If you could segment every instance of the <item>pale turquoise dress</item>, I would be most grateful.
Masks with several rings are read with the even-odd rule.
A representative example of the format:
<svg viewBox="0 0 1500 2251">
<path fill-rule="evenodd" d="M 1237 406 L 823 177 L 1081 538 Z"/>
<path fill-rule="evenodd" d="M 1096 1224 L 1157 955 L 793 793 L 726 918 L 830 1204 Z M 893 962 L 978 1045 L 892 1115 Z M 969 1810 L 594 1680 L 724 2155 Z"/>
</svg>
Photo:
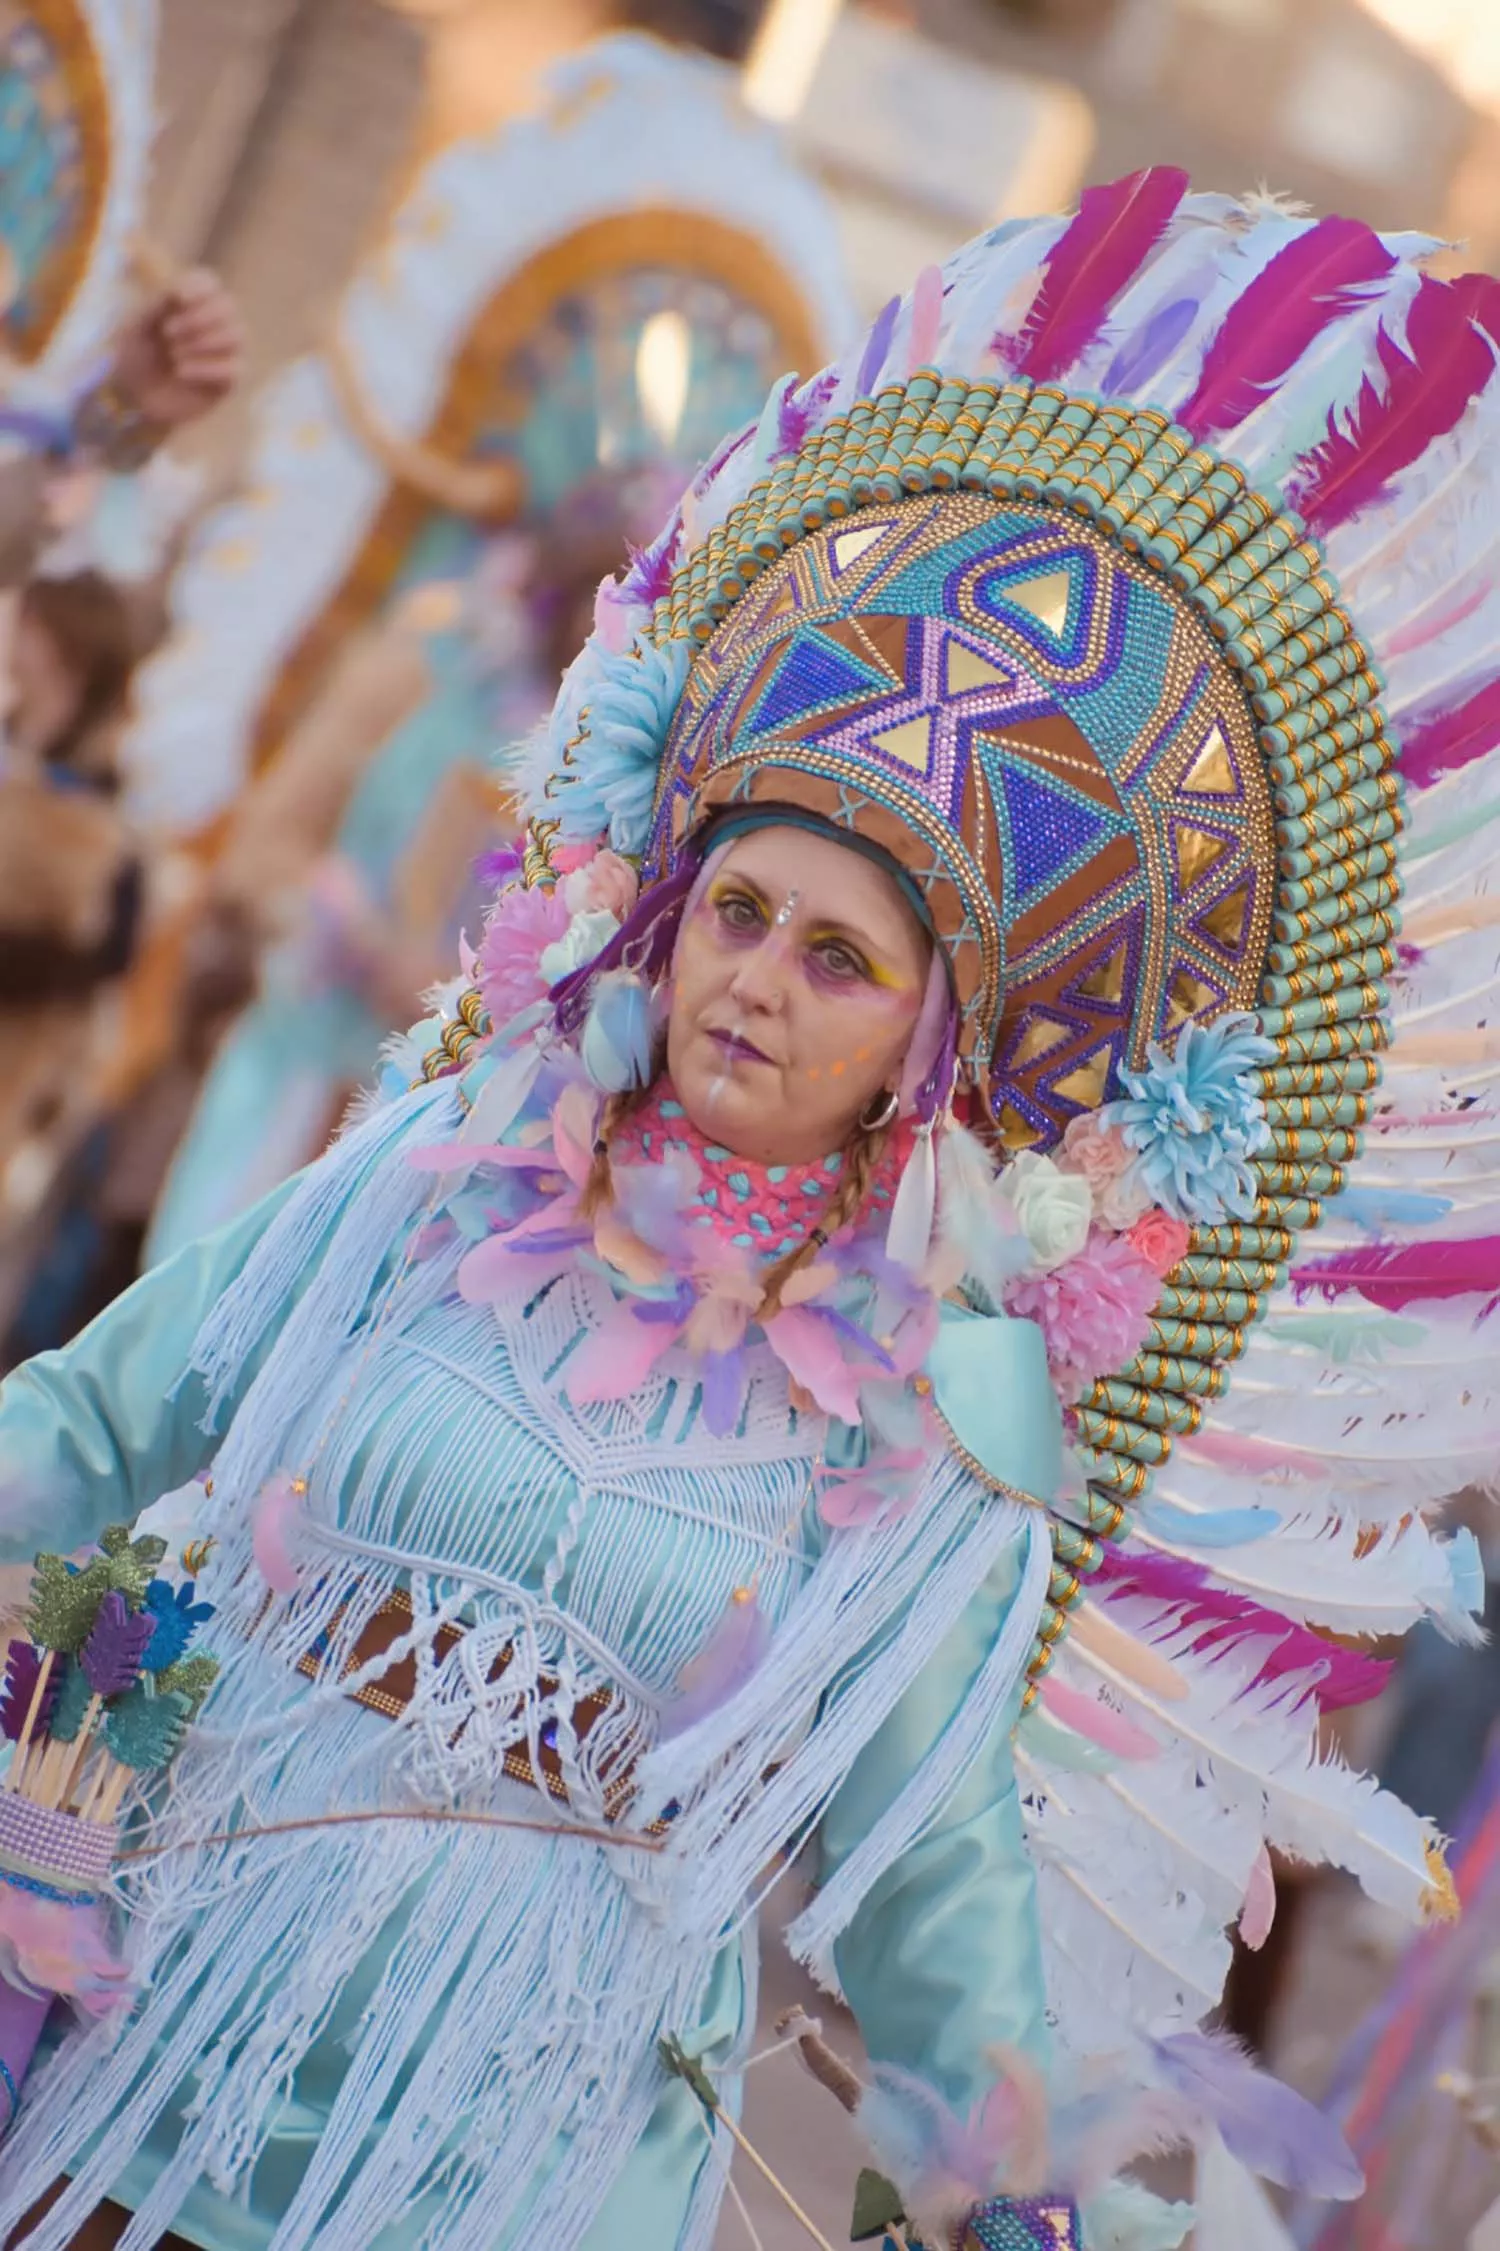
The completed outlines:
<svg viewBox="0 0 1500 2251">
<path fill-rule="evenodd" d="M 335 2106 L 368 2102 L 366 2156 L 411 2094 L 424 2040 L 385 2078 L 367 2059 L 382 2035 L 366 2010 L 461 1855 L 486 1850 L 498 1914 L 526 1938 L 584 1855 L 597 1855 L 601 1888 L 617 1875 L 610 1853 L 573 1839 L 542 1846 L 443 1833 L 386 1885 L 333 2008 L 312 2026 L 231 2187 L 222 2125 L 216 2144 L 221 2187 L 198 2176 L 164 2189 L 182 2133 L 183 2085 L 152 2093 L 152 2066 L 181 2051 L 140 2031 L 104 2116 L 66 2052 L 30 2084 L 30 2102 L 0 2154 L 0 2233 L 59 2169 L 83 2170 L 83 2187 L 139 2209 L 158 2193 L 148 2218 L 216 2251 L 314 2241 L 335 2251 L 398 2251 L 446 2236 L 441 2215 L 472 2198 L 452 2240 L 507 2246 L 562 2241 L 536 2230 L 571 2159 L 573 2129 L 519 2131 L 507 2151 L 484 2150 L 488 2181 L 529 2183 L 490 2233 L 494 2195 L 464 2173 L 465 2118 L 450 2112 L 446 2162 L 392 2188 L 375 2228 L 335 2182 L 308 2191 L 314 2158 Z M 665 1536 L 655 1508 L 597 1480 L 586 1499 L 549 1434 L 507 1400 L 506 1345 L 488 1310 L 463 1304 L 438 1278 L 406 1326 L 382 1344 L 378 1307 L 398 1260 L 379 1260 L 349 1329 L 361 1345 L 341 1413 L 352 1439 L 326 1447 L 311 1494 L 334 1539 L 380 1527 L 388 1547 L 431 1547 L 433 1473 L 447 1491 L 461 1430 L 469 1479 L 451 1559 L 458 1572 L 498 1558 L 529 1600 L 541 1592 L 587 1636 L 609 1637 L 663 1695 L 746 1569 L 745 1541 L 716 1521 L 713 1490 Z M 340 1224 L 385 1158 L 352 1159 L 346 1148 L 224 1230 L 152 1271 L 69 1347 L 22 1367 L 0 1390 L 0 1480 L 7 1495 L 6 1557 L 77 1546 L 202 1471 L 216 1452 L 204 1375 L 187 1372 L 201 1325 L 260 1246 L 263 1260 L 303 1208 L 303 1260 L 212 1418 L 221 1432 L 263 1371 L 313 1273 L 327 1283 Z M 962 2111 L 985 2089 L 996 2042 L 1040 2053 L 1046 2041 L 1039 1930 L 1009 1745 L 1018 1692 L 1010 1690 L 941 1803 L 892 1854 L 834 1944 L 837 1973 L 872 2055 L 915 2071 Z M 1005 1626 L 1032 1550 L 1025 1525 L 991 1544 L 989 1563 L 923 1661 L 899 1660 L 900 1615 L 886 1629 L 907 1684 L 849 1761 L 811 1840 L 817 1882 L 833 1880 L 961 1717 Z M 711 2150 L 698 2106 L 682 2083 L 660 2078 L 627 2137 L 601 2214 L 577 2239 L 595 2251 L 707 2244 L 723 2150 Z M 1059 1437 L 1030 1324 L 986 1321 L 990 1353 L 975 1357 L 970 1316 L 954 1313 L 943 1337 L 968 1329 L 941 1392 L 971 1451 L 1020 1484 L 1055 1476 Z M 284 1864 L 289 1886 L 326 1851 L 328 1881 L 260 1963 L 259 2022 L 316 1967 L 302 1952 L 355 1916 L 362 1869 L 317 1838 Z M 730 2074 L 754 2019 L 753 1919 L 712 1946 L 691 2019 L 665 2027 Z M 288 1666 L 267 1676 L 282 1714 L 308 1702 L 309 1719 L 262 1796 L 264 1811 L 291 1804 L 290 1765 L 336 1727 L 342 1762 L 386 1754 L 399 1730 L 341 1697 L 322 1700 Z M 464 1952 L 428 1948 L 411 2010 L 484 2017 L 487 1985 Z M 830 1539 L 810 1508 L 762 1580 L 769 1607 L 788 1613 Z M 208 1947 L 198 1966 L 213 1976 L 224 1902 L 179 1919 L 172 1963 Z M 222 1600 L 206 1644 L 231 1657 L 265 1597 Z M 951 1560 L 999 1502 L 972 1479 L 943 1555 Z M 448 1095 L 413 1096 L 400 1136 L 425 1138 Z M 654 1415 L 659 1437 L 688 1400 L 685 1380 L 666 1377 Z M 622 1626 L 605 1618 L 630 1573 L 636 1588 Z M 70 2230 L 55 2224 L 27 2240 L 61 2245 Z M 66 2149 L 66 2120 L 95 2155 Z M 221 2096 L 234 2074 L 220 2054 Z M 436 1960 L 451 1971 L 434 1994 Z"/>
</svg>

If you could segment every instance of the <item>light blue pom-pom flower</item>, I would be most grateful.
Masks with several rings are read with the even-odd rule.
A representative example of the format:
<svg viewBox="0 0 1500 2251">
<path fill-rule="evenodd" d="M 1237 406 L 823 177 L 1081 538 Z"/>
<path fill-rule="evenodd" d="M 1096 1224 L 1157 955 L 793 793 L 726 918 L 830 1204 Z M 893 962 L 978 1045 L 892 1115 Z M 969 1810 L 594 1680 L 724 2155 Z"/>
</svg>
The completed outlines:
<svg viewBox="0 0 1500 2251">
<path fill-rule="evenodd" d="M 548 809 L 558 820 L 565 840 L 587 842 L 607 830 L 611 846 L 623 855 L 639 855 L 648 839 L 660 759 L 694 651 L 688 642 L 677 638 L 660 647 L 641 635 L 629 651 L 601 655 L 589 686 L 578 739 L 554 774 Z"/>
<path fill-rule="evenodd" d="M 1128 1095 L 1104 1107 L 1101 1120 L 1117 1127 L 1136 1156 L 1135 1173 L 1152 1201 L 1182 1219 L 1210 1223 L 1251 1214 L 1257 1190 L 1248 1160 L 1271 1140 L 1255 1074 L 1256 1066 L 1273 1058 L 1274 1049 L 1246 1016 L 1224 1016 L 1209 1024 L 1189 1022 L 1180 1033 L 1173 1054 L 1153 1043 L 1145 1070 L 1120 1074 Z"/>
</svg>

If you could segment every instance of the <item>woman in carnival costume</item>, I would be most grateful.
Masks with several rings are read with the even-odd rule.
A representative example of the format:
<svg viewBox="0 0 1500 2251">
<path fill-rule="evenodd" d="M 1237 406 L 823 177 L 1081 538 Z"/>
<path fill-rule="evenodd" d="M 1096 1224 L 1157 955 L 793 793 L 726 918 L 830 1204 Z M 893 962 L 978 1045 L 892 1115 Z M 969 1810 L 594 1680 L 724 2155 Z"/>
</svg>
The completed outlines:
<svg viewBox="0 0 1500 2251">
<path fill-rule="evenodd" d="M 1157 170 L 1088 194 L 1077 217 L 1003 227 L 920 279 L 845 365 L 775 391 L 757 428 L 720 448 L 660 537 L 599 600 L 595 631 L 519 770 L 533 841 L 464 985 L 389 1068 L 387 1096 L 320 1163 L 226 1233 L 160 1267 L 74 1345 L 13 1377 L 0 1416 L 13 1536 L 63 1544 L 197 1476 L 221 1677 L 122 1889 L 139 2000 L 38 2070 L 0 2156 L 0 2228 L 72 2176 L 25 2242 L 55 2251 L 103 2197 L 130 2208 L 128 2251 L 171 2229 L 201 2245 L 709 2244 L 722 2186 L 692 2074 L 732 2072 L 753 2013 L 752 1907 L 771 1857 L 805 1845 L 813 1888 L 790 1942 L 852 2004 L 880 2076 L 872 2127 L 926 2240 L 1173 2245 L 1189 2220 L 1106 2176 L 1152 2132 L 1184 2131 L 1293 2186 L 1349 2194 L 1358 2181 L 1279 2092 L 1194 2028 L 1219 1997 L 1231 1924 L 1265 1929 L 1269 1847 L 1340 1864 L 1413 1916 L 1450 1897 L 1433 1831 L 1317 1748 L 1320 1710 L 1372 1683 L 1344 1638 L 1432 1615 L 1466 1631 L 1475 1561 L 1412 1512 L 1494 1458 L 1475 1307 L 1492 1290 L 1489 822 L 1500 802 L 1492 583 L 1496 284 L 1427 278 L 1429 242 L 1202 196 Z M 1006 2053 L 1049 2071 L 1053 2125 L 1046 2169 L 991 2084 Z M 1399 848 L 1415 907 L 1398 952 Z"/>
</svg>

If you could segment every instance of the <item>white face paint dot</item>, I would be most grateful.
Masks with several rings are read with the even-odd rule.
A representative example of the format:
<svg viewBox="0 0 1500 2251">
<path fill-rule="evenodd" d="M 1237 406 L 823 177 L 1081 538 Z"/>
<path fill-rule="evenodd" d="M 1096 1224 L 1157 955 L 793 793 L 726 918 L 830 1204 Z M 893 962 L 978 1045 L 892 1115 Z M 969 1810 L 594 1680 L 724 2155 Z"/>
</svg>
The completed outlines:
<svg viewBox="0 0 1500 2251">
<path fill-rule="evenodd" d="M 785 926 L 790 922 L 797 906 L 799 895 L 795 890 L 788 894 L 786 900 L 775 916 L 775 923 L 779 926 Z"/>
</svg>

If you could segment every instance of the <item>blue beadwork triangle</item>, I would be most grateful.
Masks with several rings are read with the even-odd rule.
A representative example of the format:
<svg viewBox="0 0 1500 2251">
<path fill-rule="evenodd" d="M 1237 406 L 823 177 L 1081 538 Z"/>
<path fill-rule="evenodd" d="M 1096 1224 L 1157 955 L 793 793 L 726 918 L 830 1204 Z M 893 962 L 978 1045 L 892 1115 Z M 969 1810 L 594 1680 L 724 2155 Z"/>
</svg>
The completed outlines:
<svg viewBox="0 0 1500 2251">
<path fill-rule="evenodd" d="M 1004 799 L 1009 833 L 1010 907 L 1016 910 L 1086 858 L 1106 836 L 1117 831 L 1120 824 L 1105 810 L 1044 776 L 1038 769 L 1006 760 L 995 775 Z"/>
<path fill-rule="evenodd" d="M 887 674 L 863 663 L 815 631 L 797 632 L 754 708 L 749 725 L 757 732 L 767 731 L 849 702 L 892 693 L 892 681 Z"/>
</svg>

